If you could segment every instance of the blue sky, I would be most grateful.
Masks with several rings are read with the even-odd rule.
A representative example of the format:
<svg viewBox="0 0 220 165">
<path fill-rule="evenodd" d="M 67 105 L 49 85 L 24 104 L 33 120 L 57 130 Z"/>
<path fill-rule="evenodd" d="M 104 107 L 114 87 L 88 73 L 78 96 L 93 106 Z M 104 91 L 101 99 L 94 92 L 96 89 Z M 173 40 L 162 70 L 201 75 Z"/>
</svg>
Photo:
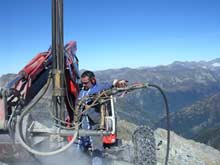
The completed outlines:
<svg viewBox="0 0 220 165">
<path fill-rule="evenodd" d="M 77 41 L 78 47 L 77 55 L 80 61 L 80 69 L 101 70 L 111 68 L 151 66 L 169 64 L 176 60 L 183 61 L 189 61 L 210 60 L 219 57 L 220 53 L 220 0 L 64 0 L 64 37 L 65 43 L 71 40 Z M 38 53 L 47 50 L 51 44 L 51 0 L 7 0 L 1 1 L 0 10 L 0 18 L 1 22 L 0 31 L 0 55 L 1 59 L 0 70 L 0 74 L 11 73 L 16 73 L 21 69 Z"/>
</svg>

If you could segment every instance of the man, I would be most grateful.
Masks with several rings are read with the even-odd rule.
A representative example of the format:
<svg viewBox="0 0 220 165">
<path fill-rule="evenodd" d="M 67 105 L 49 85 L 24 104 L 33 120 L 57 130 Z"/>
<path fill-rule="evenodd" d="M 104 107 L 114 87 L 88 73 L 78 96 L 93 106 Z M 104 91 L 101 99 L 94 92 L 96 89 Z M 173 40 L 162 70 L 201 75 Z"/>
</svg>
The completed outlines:
<svg viewBox="0 0 220 165">
<path fill-rule="evenodd" d="M 97 84 L 96 81 L 95 75 L 92 71 L 88 71 L 88 70 L 84 72 L 83 72 L 81 76 L 82 90 L 80 92 L 79 98 L 81 98 L 87 95 L 94 94 L 99 92 L 103 90 L 110 89 L 110 88 L 115 86 L 120 88 L 128 86 L 127 85 L 127 81 L 125 80 L 115 80 L 111 83 L 109 83 Z"/>
<path fill-rule="evenodd" d="M 115 80 L 111 83 L 106 83 L 98 84 L 96 81 L 95 75 L 92 71 L 88 71 L 88 70 L 81 74 L 81 78 L 82 88 L 79 94 L 79 97 L 77 98 L 81 99 L 86 96 L 98 93 L 104 90 L 111 89 L 109 88 L 115 87 L 122 88 L 127 86 L 127 81 L 125 80 Z M 97 107 L 91 110 L 89 110 L 87 114 L 90 120 L 93 124 L 98 124 L 99 120 L 100 122 L 99 106 L 97 106 Z M 89 103 L 89 99 L 87 103 L 88 105 Z"/>
<path fill-rule="evenodd" d="M 99 84 L 96 81 L 95 74 L 91 71 L 86 70 L 88 71 L 83 72 L 81 76 L 81 78 L 82 88 L 79 95 L 79 99 L 81 99 L 86 96 L 98 93 L 104 90 L 105 90 L 109 89 L 113 87 L 117 87 L 121 88 L 127 86 L 127 81 L 123 80 L 115 80 L 111 83 L 107 83 Z M 102 161 L 101 157 L 102 157 L 103 146 L 102 141 L 102 137 L 96 136 L 92 137 L 80 137 L 80 142 L 81 146 L 80 146 L 84 151 L 90 144 L 91 146 L 93 159 L 92 160 L 94 165 L 102 165 Z M 100 112 L 100 107 L 98 104 L 96 107 L 92 108 L 86 112 L 82 118 L 82 128 L 87 129 L 97 129 L 97 125 L 100 124 L 100 117 L 101 119 Z M 88 106 L 90 104 L 90 100 L 88 100 L 87 102 Z"/>
</svg>

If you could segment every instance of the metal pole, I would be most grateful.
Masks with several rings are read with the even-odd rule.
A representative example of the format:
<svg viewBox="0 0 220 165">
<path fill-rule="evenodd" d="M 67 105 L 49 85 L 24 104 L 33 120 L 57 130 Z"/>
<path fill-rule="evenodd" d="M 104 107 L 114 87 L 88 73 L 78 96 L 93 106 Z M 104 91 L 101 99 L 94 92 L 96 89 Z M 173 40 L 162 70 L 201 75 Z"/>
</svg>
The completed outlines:
<svg viewBox="0 0 220 165">
<path fill-rule="evenodd" d="M 60 118 L 63 120 L 65 120 L 64 101 L 65 92 L 64 87 L 65 89 L 64 80 L 65 73 L 64 58 L 64 48 L 63 37 L 64 39 L 63 30 L 63 0 L 59 0 L 58 11 L 59 9 L 59 34 L 60 38 L 59 53 L 59 63 L 61 72 L 60 79 L 61 79 L 60 84 L 61 90 L 62 90 L 60 99 L 61 109 L 60 114 Z"/>
<path fill-rule="evenodd" d="M 54 114 L 58 119 L 63 120 L 65 116 L 64 112 L 64 100 L 65 92 L 64 87 L 65 89 L 64 82 L 64 60 L 63 31 L 63 0 L 52 0 L 52 46 L 53 66 L 53 97 L 52 97 L 54 109 Z"/>
</svg>

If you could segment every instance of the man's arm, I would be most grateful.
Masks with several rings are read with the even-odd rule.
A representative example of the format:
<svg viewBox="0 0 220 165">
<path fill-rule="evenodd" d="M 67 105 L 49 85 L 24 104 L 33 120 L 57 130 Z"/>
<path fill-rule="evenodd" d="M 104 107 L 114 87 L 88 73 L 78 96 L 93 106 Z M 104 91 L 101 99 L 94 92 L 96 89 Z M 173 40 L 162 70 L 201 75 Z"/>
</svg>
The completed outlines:
<svg viewBox="0 0 220 165">
<path fill-rule="evenodd" d="M 95 94 L 104 90 L 105 90 L 109 89 L 113 87 L 113 84 L 111 83 L 104 83 L 100 84 L 97 84 L 93 87 L 89 93 L 90 94 Z"/>
<path fill-rule="evenodd" d="M 126 80 L 119 80 L 115 79 L 112 83 L 107 83 L 97 84 L 94 86 L 89 94 L 94 94 L 99 92 L 105 90 L 109 89 L 113 87 L 121 88 L 125 88 L 127 85 L 128 81 Z"/>
<path fill-rule="evenodd" d="M 109 88 L 115 87 L 122 88 L 127 86 L 127 82 L 129 81 L 125 80 L 115 80 L 111 83 L 112 82 L 107 83 L 103 83 L 94 85 L 88 92 L 83 90 L 80 91 L 79 99 L 80 98 L 81 98 L 87 95 L 90 95 L 98 93 L 104 90 L 111 89 Z M 83 94 L 84 93 L 86 94 Z"/>
</svg>

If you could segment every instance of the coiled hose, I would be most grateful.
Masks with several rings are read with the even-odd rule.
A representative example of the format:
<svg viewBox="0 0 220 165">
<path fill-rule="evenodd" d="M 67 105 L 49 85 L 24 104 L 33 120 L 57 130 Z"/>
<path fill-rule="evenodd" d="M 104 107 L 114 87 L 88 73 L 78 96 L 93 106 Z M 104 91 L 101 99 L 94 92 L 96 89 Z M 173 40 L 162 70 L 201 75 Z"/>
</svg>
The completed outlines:
<svg viewBox="0 0 220 165">
<path fill-rule="evenodd" d="M 30 152 L 37 155 L 46 156 L 57 154 L 62 152 L 69 148 L 74 142 L 76 139 L 78 135 L 78 128 L 76 128 L 76 132 L 75 132 L 73 137 L 71 141 L 67 144 L 59 149 L 58 149 L 54 151 L 44 152 L 38 151 L 30 147 L 25 141 L 22 130 L 22 122 L 24 118 L 32 109 L 37 102 L 41 99 L 48 89 L 51 81 L 51 77 L 49 77 L 47 82 L 36 97 L 25 107 L 20 116 L 18 119 L 18 124 L 17 122 L 16 128 L 18 133 L 18 137 L 22 146 Z"/>
</svg>

